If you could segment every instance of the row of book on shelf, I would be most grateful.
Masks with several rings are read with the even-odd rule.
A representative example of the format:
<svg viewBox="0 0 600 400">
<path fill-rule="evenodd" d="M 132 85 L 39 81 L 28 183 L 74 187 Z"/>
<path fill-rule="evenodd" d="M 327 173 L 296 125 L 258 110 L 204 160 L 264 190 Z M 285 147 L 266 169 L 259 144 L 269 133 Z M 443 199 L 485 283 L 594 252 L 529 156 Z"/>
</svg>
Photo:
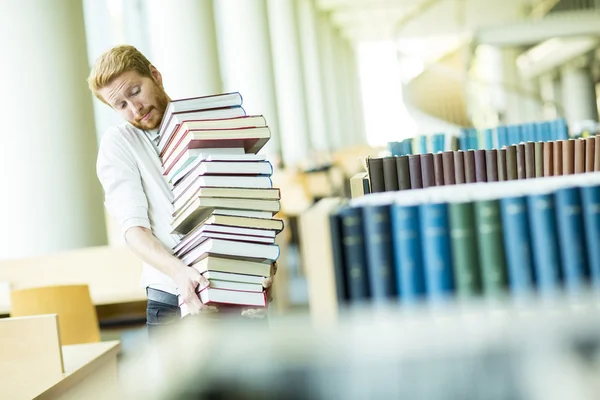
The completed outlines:
<svg viewBox="0 0 600 400">
<path fill-rule="evenodd" d="M 443 301 L 450 298 L 521 299 L 537 296 L 548 298 L 564 294 L 576 296 L 590 289 L 600 292 L 600 172 L 586 174 L 545 177 L 527 181 L 485 182 L 464 184 L 459 192 L 452 186 L 434 187 L 406 192 L 379 193 L 355 199 L 350 202 L 332 201 L 327 207 L 335 288 L 338 304 L 395 299 L 403 303 Z"/>
<path fill-rule="evenodd" d="M 491 182 L 576 174 L 587 172 L 600 171 L 600 136 L 592 136 L 586 138 L 570 139 L 542 142 L 527 142 L 506 146 L 502 149 L 446 151 L 442 152 L 373 158 L 367 158 L 367 173 L 358 175 L 360 188 L 363 193 L 373 193 L 479 182 Z M 363 181 L 368 177 L 368 183 Z"/>
<path fill-rule="evenodd" d="M 241 93 L 234 92 L 215 95 L 173 100 L 169 103 L 160 127 L 158 149 L 164 177 L 169 183 L 173 196 L 172 231 L 182 239 L 171 251 L 187 265 L 197 270 L 209 280 L 209 287 L 199 289 L 198 295 L 203 303 L 225 306 L 241 306 L 264 307 L 267 303 L 262 281 L 271 274 L 272 264 L 279 258 L 279 248 L 275 241 L 276 235 L 283 230 L 283 221 L 273 217 L 280 209 L 280 191 L 271 184 L 272 166 L 265 156 L 258 153 L 269 140 L 271 132 L 263 115 L 247 115 L 243 107 Z M 187 305 L 181 304 L 182 317 L 188 314 Z"/>
<path fill-rule="evenodd" d="M 410 138 L 400 141 L 388 143 L 388 148 L 391 154 L 397 156 L 414 154 L 433 153 L 444 151 L 457 150 L 500 149 L 505 146 L 513 145 L 525 142 L 542 142 L 569 139 L 568 127 L 565 120 L 561 118 L 556 120 L 532 122 L 521 124 L 505 125 L 479 130 L 474 128 L 462 129 L 456 133 L 437 133 L 426 135 L 420 135 L 414 138 Z"/>
</svg>

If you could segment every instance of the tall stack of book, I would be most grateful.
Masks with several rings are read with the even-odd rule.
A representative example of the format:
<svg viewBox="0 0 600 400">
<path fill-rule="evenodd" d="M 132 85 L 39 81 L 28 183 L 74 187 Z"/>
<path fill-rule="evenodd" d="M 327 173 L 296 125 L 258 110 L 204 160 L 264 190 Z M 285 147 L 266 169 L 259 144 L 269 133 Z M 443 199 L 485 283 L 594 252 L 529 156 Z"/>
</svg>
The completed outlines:
<svg viewBox="0 0 600 400">
<path fill-rule="evenodd" d="M 174 100 L 168 106 L 160 128 L 159 151 L 165 177 L 170 183 L 173 193 L 173 233 L 182 236 L 181 241 L 172 250 L 186 265 L 196 269 L 209 280 L 210 286 L 199 291 L 199 297 L 204 304 L 264 307 L 268 303 L 261 283 L 270 275 L 271 265 L 279 257 L 279 248 L 275 243 L 275 237 L 283 228 L 283 221 L 273 218 L 280 209 L 280 190 L 272 186 L 271 175 L 274 169 L 264 155 L 257 154 L 270 138 L 270 130 L 264 117 L 260 115 L 247 115 L 242 106 L 242 96 L 238 93 L 227 93 L 217 95 Z M 182 305 L 182 317 L 189 311 Z"/>
</svg>

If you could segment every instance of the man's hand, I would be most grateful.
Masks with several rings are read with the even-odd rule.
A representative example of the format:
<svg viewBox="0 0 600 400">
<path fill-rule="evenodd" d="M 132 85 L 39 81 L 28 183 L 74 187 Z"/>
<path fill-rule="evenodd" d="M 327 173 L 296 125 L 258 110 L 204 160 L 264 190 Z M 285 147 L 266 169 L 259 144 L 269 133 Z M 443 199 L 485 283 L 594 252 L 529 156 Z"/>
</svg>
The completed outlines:
<svg viewBox="0 0 600 400">
<path fill-rule="evenodd" d="M 277 271 L 277 264 L 278 263 L 274 262 L 271 267 L 270 276 L 265 278 L 263 282 L 263 288 L 265 288 L 265 293 L 267 301 L 267 306 L 272 300 L 271 294 L 272 290 L 273 278 Z M 267 307 L 262 308 L 244 309 L 241 314 L 242 316 L 250 318 L 264 318 L 266 315 Z"/>
<path fill-rule="evenodd" d="M 204 305 L 201 301 L 197 292 L 203 289 L 209 285 L 208 280 L 199 273 L 196 269 L 187 266 L 182 268 L 175 274 L 174 279 L 180 293 L 182 302 L 187 304 L 187 306 L 191 314 L 196 314 L 208 312 L 218 312 L 217 307 Z"/>
</svg>

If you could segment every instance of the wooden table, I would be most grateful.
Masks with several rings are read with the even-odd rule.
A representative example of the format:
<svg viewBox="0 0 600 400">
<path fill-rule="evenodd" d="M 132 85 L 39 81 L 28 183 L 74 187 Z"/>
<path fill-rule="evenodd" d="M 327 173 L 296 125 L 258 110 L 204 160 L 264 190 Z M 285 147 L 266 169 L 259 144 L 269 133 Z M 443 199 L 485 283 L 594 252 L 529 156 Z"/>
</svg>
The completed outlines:
<svg viewBox="0 0 600 400">
<path fill-rule="evenodd" d="M 119 385 L 117 370 L 117 356 L 120 350 L 120 341 L 115 341 L 62 346 L 63 363 L 65 371 L 61 380 L 44 390 L 36 399 L 121 399 L 122 392 Z"/>
</svg>

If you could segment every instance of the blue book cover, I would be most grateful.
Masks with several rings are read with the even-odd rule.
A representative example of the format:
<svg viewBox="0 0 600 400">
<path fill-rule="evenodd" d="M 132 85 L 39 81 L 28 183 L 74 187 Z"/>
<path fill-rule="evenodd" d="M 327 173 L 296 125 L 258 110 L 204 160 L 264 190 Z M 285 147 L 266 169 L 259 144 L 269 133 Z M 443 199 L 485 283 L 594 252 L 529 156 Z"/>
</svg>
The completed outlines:
<svg viewBox="0 0 600 400">
<path fill-rule="evenodd" d="M 419 206 L 410 206 L 392 205 L 392 235 L 394 251 L 394 261 L 397 291 L 398 291 L 401 302 L 414 304 L 419 301 L 424 297 L 425 291 L 424 271 L 422 259 L 419 220 Z"/>
<path fill-rule="evenodd" d="M 350 301 L 361 301 L 369 298 L 369 282 L 368 278 L 366 252 L 364 241 L 364 234 L 361 208 L 353 207 L 348 207 L 339 212 L 341 224 L 343 255 L 345 266 L 345 274 L 347 281 L 348 296 Z"/>
<path fill-rule="evenodd" d="M 537 122 L 539 123 L 532 123 L 533 136 L 534 138 L 533 140 L 537 142 L 542 141 L 544 141 L 543 130 L 544 128 L 543 123 Z"/>
<path fill-rule="evenodd" d="M 581 188 L 581 195 L 587 255 L 591 285 L 595 291 L 600 292 L 600 186 L 585 186 Z"/>
<path fill-rule="evenodd" d="M 365 248 L 367 257 L 367 270 L 371 299 L 376 301 L 383 300 L 393 297 L 397 294 L 394 266 L 391 221 L 389 205 L 368 205 L 363 208 L 363 220 L 365 244 Z"/>
<path fill-rule="evenodd" d="M 580 191 L 578 187 L 561 188 L 555 192 L 555 203 L 562 269 L 562 273 L 566 290 L 571 294 L 576 294 L 585 290 L 586 282 L 589 275 L 587 271 L 587 258 L 584 233 L 583 218 Z"/>
<path fill-rule="evenodd" d="M 401 156 L 402 154 L 403 145 L 402 142 L 388 142 L 388 149 L 390 152 L 392 156 Z"/>
<path fill-rule="evenodd" d="M 459 150 L 463 150 L 465 151 L 469 149 L 470 144 L 468 134 L 468 130 L 464 129 L 461 129 L 459 134 L 458 137 L 458 144 Z"/>
<path fill-rule="evenodd" d="M 568 131 L 568 127 L 565 118 L 561 118 L 556 120 L 552 123 L 554 135 L 555 139 L 552 140 L 565 140 L 569 138 Z"/>
<path fill-rule="evenodd" d="M 413 154 L 412 143 L 412 139 L 406 139 L 402 141 L 403 145 L 403 154 L 401 155 L 409 155 Z"/>
<path fill-rule="evenodd" d="M 471 129 L 470 132 L 470 137 L 469 141 L 470 145 L 470 148 L 475 150 L 480 149 L 479 142 L 479 138 L 478 131 L 475 129 Z"/>
<path fill-rule="evenodd" d="M 498 149 L 500 149 L 508 145 L 509 140 L 508 139 L 508 130 L 506 126 L 498 126 L 496 130 L 497 131 Z"/>
<path fill-rule="evenodd" d="M 503 238 L 505 250 L 505 256 L 507 265 L 510 291 L 514 296 L 527 296 L 535 293 L 535 282 L 534 267 L 531 248 L 529 223 L 528 218 L 526 198 L 522 196 L 516 197 L 508 197 L 500 199 L 500 208 L 503 227 Z"/>
<path fill-rule="evenodd" d="M 434 301 L 441 300 L 445 300 L 452 296 L 454 287 L 452 262 L 450 242 L 450 235 L 447 204 L 443 203 L 425 204 L 419 206 L 419 216 L 423 261 L 425 273 L 425 285 L 428 298 Z"/>
<path fill-rule="evenodd" d="M 519 144 L 520 142 L 520 129 L 518 126 L 512 125 L 507 128 L 508 132 L 508 144 L 511 145 Z"/>
<path fill-rule="evenodd" d="M 535 133 L 535 123 L 529 123 L 521 125 L 521 132 L 520 141 L 523 142 L 532 142 L 536 141 Z"/>
<path fill-rule="evenodd" d="M 527 196 L 527 202 L 530 227 L 530 233 L 532 241 L 533 258 L 538 291 L 543 295 L 549 296 L 553 296 L 561 290 L 561 278 L 560 273 L 561 269 L 554 197 L 553 194 L 540 194 Z"/>
<path fill-rule="evenodd" d="M 489 150 L 493 149 L 494 148 L 493 137 L 493 130 L 491 129 L 484 129 L 483 132 L 483 143 L 484 149 Z"/>
<path fill-rule="evenodd" d="M 420 149 L 419 149 L 421 154 L 429 153 L 428 138 L 426 135 L 421 135 L 420 138 Z"/>
<path fill-rule="evenodd" d="M 551 141 L 555 140 L 554 138 L 553 127 L 552 123 L 549 121 L 545 121 L 540 125 L 542 125 L 542 129 L 543 141 Z"/>
</svg>

